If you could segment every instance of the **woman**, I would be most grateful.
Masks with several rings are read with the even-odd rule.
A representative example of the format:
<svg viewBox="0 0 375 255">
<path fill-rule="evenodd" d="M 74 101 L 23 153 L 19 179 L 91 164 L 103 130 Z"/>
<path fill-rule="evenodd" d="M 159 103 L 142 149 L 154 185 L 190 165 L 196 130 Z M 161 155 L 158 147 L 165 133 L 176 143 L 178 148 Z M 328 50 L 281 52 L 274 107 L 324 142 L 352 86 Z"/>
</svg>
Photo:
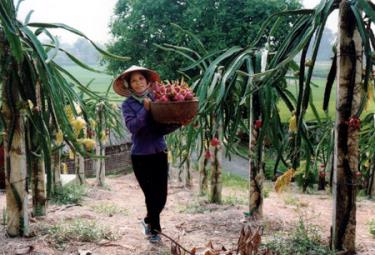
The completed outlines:
<svg viewBox="0 0 375 255">
<path fill-rule="evenodd" d="M 116 93 L 122 96 L 128 97 L 122 104 L 122 111 L 126 125 L 132 135 L 132 142 L 131 157 L 134 173 L 145 196 L 145 201 L 147 210 L 147 214 L 142 223 L 146 234 L 152 244 L 161 240 L 158 233 L 161 232 L 160 219 L 160 214 L 165 205 L 167 197 L 168 162 L 167 151 L 167 147 L 163 136 L 172 132 L 180 126 L 174 125 L 168 125 L 156 123 L 152 118 L 150 111 L 150 106 L 153 96 L 150 92 L 151 83 L 160 81 L 160 77 L 158 73 L 150 69 L 137 66 L 132 66 L 117 77 L 112 87 Z"/>
</svg>

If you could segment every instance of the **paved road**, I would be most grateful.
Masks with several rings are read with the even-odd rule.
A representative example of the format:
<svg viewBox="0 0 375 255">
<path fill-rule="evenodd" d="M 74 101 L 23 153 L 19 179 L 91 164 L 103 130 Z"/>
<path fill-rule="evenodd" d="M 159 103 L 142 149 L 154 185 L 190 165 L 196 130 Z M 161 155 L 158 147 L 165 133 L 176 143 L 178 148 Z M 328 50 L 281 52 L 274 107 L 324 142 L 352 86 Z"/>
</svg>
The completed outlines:
<svg viewBox="0 0 375 255">
<path fill-rule="evenodd" d="M 223 171 L 232 173 L 240 176 L 246 178 L 248 177 L 248 160 L 242 158 L 236 155 L 232 155 L 230 161 L 226 158 L 223 157 L 222 163 Z"/>
<path fill-rule="evenodd" d="M 236 155 L 232 155 L 230 160 L 226 158 L 223 155 L 222 160 L 222 167 L 224 172 L 228 172 L 245 178 L 248 178 L 248 160 L 242 158 Z M 193 152 L 192 157 L 192 159 L 197 160 L 196 156 Z"/>
</svg>

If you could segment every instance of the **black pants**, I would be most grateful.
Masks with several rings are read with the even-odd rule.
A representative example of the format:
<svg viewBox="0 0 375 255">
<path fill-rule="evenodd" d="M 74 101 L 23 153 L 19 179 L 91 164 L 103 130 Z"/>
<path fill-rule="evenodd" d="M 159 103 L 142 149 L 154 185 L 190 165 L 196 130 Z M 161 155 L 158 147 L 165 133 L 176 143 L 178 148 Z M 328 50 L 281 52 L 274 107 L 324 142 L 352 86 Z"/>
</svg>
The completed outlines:
<svg viewBox="0 0 375 255">
<path fill-rule="evenodd" d="M 151 233 L 154 234 L 161 230 L 160 221 L 160 214 L 164 207 L 167 199 L 168 163 L 167 152 L 160 152 L 160 153 L 148 155 L 133 155 L 131 156 L 133 168 L 136 177 L 145 196 L 145 201 L 147 209 L 147 215 L 145 218 L 145 223 L 150 224 L 151 228 Z"/>
</svg>

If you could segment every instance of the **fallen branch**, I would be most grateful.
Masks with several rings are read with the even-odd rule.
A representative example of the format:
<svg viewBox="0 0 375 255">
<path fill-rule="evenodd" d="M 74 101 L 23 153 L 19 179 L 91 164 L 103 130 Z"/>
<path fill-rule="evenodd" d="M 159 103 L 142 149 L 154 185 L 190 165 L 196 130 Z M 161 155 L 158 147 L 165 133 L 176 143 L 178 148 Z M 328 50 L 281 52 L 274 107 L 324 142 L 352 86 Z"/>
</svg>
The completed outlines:
<svg viewBox="0 0 375 255">
<path fill-rule="evenodd" d="M 186 249 L 176 241 L 172 238 L 165 234 L 159 231 L 157 231 L 159 234 L 165 237 L 170 240 L 184 251 L 191 255 L 196 255 L 195 252 L 193 253 L 189 251 Z"/>
<path fill-rule="evenodd" d="M 63 207 L 58 207 L 55 209 L 53 209 L 48 211 L 49 213 L 56 212 L 60 212 L 68 209 L 69 208 L 78 206 L 82 206 L 82 204 L 76 203 L 74 204 L 69 204 Z"/>
</svg>

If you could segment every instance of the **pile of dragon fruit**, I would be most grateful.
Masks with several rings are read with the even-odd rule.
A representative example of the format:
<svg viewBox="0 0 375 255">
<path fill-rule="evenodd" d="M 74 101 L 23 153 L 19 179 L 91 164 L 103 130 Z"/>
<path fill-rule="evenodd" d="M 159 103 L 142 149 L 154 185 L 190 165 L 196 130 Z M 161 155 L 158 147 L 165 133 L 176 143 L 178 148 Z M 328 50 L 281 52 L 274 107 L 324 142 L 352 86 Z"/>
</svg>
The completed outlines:
<svg viewBox="0 0 375 255">
<path fill-rule="evenodd" d="M 184 101 L 189 101 L 193 99 L 194 98 L 194 94 L 188 85 L 188 84 L 182 81 L 171 81 L 173 82 L 162 83 L 164 82 L 159 83 L 159 82 L 154 83 L 152 87 L 153 92 L 155 96 L 155 102 L 159 102 Z"/>
</svg>

